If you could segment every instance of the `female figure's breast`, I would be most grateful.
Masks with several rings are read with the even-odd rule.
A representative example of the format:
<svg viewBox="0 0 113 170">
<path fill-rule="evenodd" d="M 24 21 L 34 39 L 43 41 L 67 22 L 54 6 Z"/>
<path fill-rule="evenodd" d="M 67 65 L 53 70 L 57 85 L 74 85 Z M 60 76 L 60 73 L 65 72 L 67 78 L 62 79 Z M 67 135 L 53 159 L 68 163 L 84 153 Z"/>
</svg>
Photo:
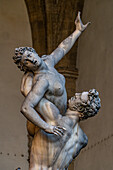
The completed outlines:
<svg viewBox="0 0 113 170">
<path fill-rule="evenodd" d="M 51 70 L 47 76 L 49 84 L 48 93 L 47 91 L 48 95 L 61 96 L 63 95 L 65 88 L 65 80 L 64 76 L 60 74 L 55 70 Z"/>
<path fill-rule="evenodd" d="M 63 75 L 62 77 L 59 75 L 54 76 L 56 75 L 53 76 L 55 77 L 51 76 L 53 77 L 49 77 L 49 87 L 45 95 L 46 99 L 47 99 L 53 103 L 59 110 L 61 114 L 64 114 L 66 110 L 67 104 L 67 95 L 65 87 L 65 81 L 64 77 L 62 80 Z"/>
<path fill-rule="evenodd" d="M 64 86 L 60 81 L 57 81 L 53 82 L 53 86 L 52 84 L 53 88 L 52 86 L 51 93 L 55 96 L 62 96 L 64 92 Z"/>
</svg>

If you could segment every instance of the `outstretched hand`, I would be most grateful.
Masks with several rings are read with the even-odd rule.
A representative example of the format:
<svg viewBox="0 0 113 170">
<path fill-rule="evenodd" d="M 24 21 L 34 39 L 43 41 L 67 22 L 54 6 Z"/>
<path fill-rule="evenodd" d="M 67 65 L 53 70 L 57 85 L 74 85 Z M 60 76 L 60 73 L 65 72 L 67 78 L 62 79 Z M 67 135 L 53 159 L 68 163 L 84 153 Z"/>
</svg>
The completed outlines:
<svg viewBox="0 0 113 170">
<path fill-rule="evenodd" d="M 81 20 L 80 16 L 80 12 L 79 11 L 75 21 L 76 29 L 77 30 L 81 31 L 81 32 L 85 30 L 86 28 L 91 22 L 88 22 L 88 23 L 84 25 Z"/>
<path fill-rule="evenodd" d="M 59 126 L 51 126 L 53 125 L 49 126 L 50 127 L 44 130 L 48 133 L 54 134 L 54 135 L 62 137 L 64 134 L 64 132 L 67 130 L 63 127 Z"/>
</svg>

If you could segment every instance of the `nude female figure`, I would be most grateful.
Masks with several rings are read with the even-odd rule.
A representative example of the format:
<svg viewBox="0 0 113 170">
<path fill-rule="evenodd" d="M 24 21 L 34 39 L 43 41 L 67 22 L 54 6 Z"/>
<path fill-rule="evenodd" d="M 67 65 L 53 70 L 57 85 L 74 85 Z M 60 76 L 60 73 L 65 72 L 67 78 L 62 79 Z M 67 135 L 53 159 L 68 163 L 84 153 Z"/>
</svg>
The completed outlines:
<svg viewBox="0 0 113 170">
<path fill-rule="evenodd" d="M 26 47 L 21 47 L 17 49 L 16 50 L 14 60 L 18 67 L 25 72 L 29 72 L 30 73 L 25 74 L 23 78 L 21 88 L 21 92 L 25 95 L 25 99 L 22 106 L 21 111 L 25 117 L 35 125 L 39 127 L 49 133 L 52 133 L 56 135 L 63 135 L 63 131 L 64 131 L 63 127 L 59 127 L 52 125 L 49 124 L 41 118 L 37 112 L 44 118 L 44 116 L 48 117 L 48 115 L 50 119 L 53 115 L 51 115 L 48 107 L 48 114 L 46 115 L 39 111 L 42 109 L 36 111 L 36 106 L 38 106 L 39 102 L 44 98 L 49 101 L 57 107 L 61 115 L 65 115 L 66 110 L 67 106 L 67 95 L 65 87 L 65 79 L 63 75 L 59 74 L 55 68 L 54 67 L 72 47 L 77 39 L 85 29 L 88 26 L 89 22 L 85 25 L 84 26 L 80 18 L 80 12 L 78 12 L 78 15 L 75 21 L 76 29 L 74 32 L 59 45 L 56 50 L 54 50 L 51 54 L 41 58 L 37 54 L 34 49 Z M 23 83 L 27 82 L 27 85 Z"/>
</svg>

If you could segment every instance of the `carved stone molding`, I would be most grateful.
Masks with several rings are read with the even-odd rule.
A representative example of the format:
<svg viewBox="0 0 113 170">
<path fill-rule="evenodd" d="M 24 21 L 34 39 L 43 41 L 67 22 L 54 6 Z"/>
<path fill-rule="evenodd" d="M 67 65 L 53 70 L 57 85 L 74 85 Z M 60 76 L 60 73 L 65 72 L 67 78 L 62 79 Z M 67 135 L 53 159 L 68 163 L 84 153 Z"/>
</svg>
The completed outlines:
<svg viewBox="0 0 113 170">
<path fill-rule="evenodd" d="M 58 67 L 57 69 L 59 73 L 63 74 L 66 78 L 77 79 L 79 74 L 78 73 L 78 69 L 73 70 L 75 71 L 68 69 L 64 68 L 60 68 Z"/>
</svg>

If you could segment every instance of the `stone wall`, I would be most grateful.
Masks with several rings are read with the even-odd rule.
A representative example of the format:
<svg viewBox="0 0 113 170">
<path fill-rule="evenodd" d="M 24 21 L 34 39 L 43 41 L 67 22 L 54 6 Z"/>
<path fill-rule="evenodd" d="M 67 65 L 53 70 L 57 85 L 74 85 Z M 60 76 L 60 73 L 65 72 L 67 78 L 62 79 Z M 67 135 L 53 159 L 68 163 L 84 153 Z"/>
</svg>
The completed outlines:
<svg viewBox="0 0 113 170">
<path fill-rule="evenodd" d="M 83 22 L 91 21 L 91 24 L 83 34 L 79 40 L 77 59 L 79 73 L 79 77 L 77 83 L 77 90 L 79 92 L 95 88 L 99 91 L 102 105 L 101 109 L 98 115 L 88 120 L 81 122 L 81 126 L 86 133 L 89 139 L 88 145 L 81 153 L 76 160 L 74 165 L 76 170 L 113 170 L 113 112 L 112 114 L 113 106 L 112 102 L 113 100 L 113 56 L 112 52 L 113 46 L 113 0 L 85 0 L 83 11 Z"/>
<path fill-rule="evenodd" d="M 20 93 L 20 83 L 22 74 L 13 62 L 12 58 L 14 54 L 14 49 L 19 46 L 31 46 L 31 39 L 30 26 L 29 26 L 27 14 L 26 7 L 23 0 L 5 0 L 7 1 L 1 0 L 0 3 L 0 170 L 14 170 L 19 167 L 20 167 L 24 170 L 28 170 L 28 164 L 27 160 L 28 156 L 27 137 L 25 118 L 21 115 L 20 111 L 20 107 L 23 99 L 22 95 Z"/>
</svg>

